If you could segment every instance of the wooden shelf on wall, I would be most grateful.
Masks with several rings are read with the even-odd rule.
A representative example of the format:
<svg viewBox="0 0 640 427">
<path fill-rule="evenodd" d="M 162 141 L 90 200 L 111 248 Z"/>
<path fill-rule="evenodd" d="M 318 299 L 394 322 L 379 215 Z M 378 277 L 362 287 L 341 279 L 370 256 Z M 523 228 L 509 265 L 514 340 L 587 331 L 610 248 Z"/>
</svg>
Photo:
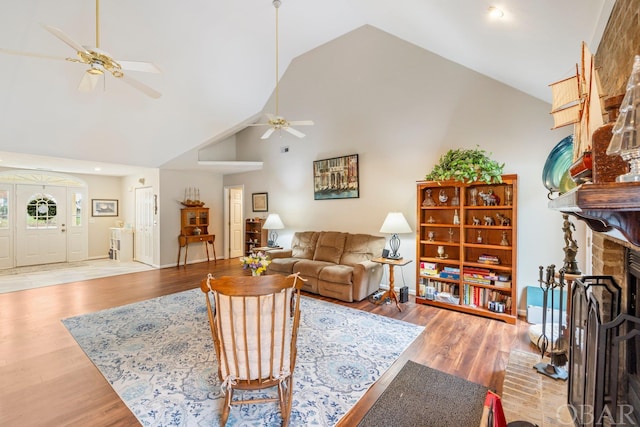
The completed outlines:
<svg viewBox="0 0 640 427">
<path fill-rule="evenodd" d="M 605 232 L 615 229 L 619 230 L 629 242 L 640 247 L 640 182 L 629 182 L 627 183 L 618 183 L 584 184 L 555 198 L 548 203 L 549 208 L 570 214 L 585 222 L 594 232 Z"/>
</svg>

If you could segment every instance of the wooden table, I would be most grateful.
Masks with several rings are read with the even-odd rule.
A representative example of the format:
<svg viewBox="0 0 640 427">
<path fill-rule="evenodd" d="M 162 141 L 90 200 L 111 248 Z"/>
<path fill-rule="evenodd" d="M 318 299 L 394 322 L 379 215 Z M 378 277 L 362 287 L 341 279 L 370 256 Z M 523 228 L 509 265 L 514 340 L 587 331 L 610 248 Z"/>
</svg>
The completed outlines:
<svg viewBox="0 0 640 427">
<path fill-rule="evenodd" d="M 402 310 L 399 304 L 399 299 L 394 287 L 394 266 L 402 266 L 406 265 L 411 262 L 411 260 L 397 259 L 391 259 L 378 257 L 376 258 L 372 258 L 371 261 L 382 264 L 385 264 L 389 266 L 389 288 L 382 296 L 378 301 L 377 304 L 382 304 L 389 297 L 391 301 L 395 301 L 397 307 L 399 311 L 403 311 Z"/>
<path fill-rule="evenodd" d="M 188 245 L 191 243 L 204 243 L 206 248 L 207 259 L 208 263 L 210 260 L 208 247 L 210 243 L 213 249 L 214 262 L 218 261 L 217 260 L 215 249 L 215 235 L 211 234 L 204 234 L 200 235 L 179 235 L 179 249 L 178 253 L 177 266 L 179 267 L 180 261 L 181 249 L 185 246 L 184 265 L 186 265 L 188 253 Z"/>
</svg>

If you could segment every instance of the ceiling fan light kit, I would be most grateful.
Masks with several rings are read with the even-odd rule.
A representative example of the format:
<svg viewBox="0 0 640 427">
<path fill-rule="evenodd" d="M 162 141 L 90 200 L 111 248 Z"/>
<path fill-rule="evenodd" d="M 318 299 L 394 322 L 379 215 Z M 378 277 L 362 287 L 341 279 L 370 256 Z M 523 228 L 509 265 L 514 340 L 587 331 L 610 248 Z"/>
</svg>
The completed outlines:
<svg viewBox="0 0 640 427">
<path fill-rule="evenodd" d="M 265 131 L 261 137 L 261 139 L 268 139 L 274 132 L 283 130 L 299 138 L 303 138 L 305 134 L 292 127 L 293 126 L 313 125 L 313 120 L 289 121 L 279 115 L 279 50 L 278 19 L 278 10 L 282 3 L 281 0 L 273 0 L 272 3 L 275 9 L 275 43 L 276 47 L 275 62 L 276 66 L 275 71 L 276 82 L 275 89 L 275 115 L 269 114 L 265 114 L 268 120 L 267 123 L 257 123 L 249 125 L 251 126 L 269 126 L 270 128 Z"/>
</svg>

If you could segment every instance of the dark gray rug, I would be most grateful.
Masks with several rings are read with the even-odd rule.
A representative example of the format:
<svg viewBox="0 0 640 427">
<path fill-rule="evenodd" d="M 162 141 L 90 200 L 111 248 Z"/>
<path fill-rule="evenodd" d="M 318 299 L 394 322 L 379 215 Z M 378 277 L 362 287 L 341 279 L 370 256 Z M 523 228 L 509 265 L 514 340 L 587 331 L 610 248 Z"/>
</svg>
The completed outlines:
<svg viewBox="0 0 640 427">
<path fill-rule="evenodd" d="M 458 426 L 463 427 L 480 425 L 485 398 L 488 388 L 483 386 L 411 361 L 408 361 L 367 413 L 358 425 L 362 427 L 407 427 L 414 426 L 427 427 Z"/>
</svg>

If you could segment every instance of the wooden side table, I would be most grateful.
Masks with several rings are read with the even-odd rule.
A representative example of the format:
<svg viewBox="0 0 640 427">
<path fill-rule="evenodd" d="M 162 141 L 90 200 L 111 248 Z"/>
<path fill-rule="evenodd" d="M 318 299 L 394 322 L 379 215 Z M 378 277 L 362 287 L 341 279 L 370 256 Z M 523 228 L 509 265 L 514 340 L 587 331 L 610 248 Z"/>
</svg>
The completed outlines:
<svg viewBox="0 0 640 427">
<path fill-rule="evenodd" d="M 377 257 L 370 260 L 384 265 L 389 265 L 389 289 L 385 292 L 377 303 L 377 304 L 381 304 L 385 301 L 387 297 L 392 301 L 395 301 L 397 307 L 399 311 L 403 311 L 402 310 L 399 304 L 399 299 L 394 287 L 394 266 L 403 266 L 409 264 L 412 260 L 396 259 L 392 259 Z"/>
<path fill-rule="evenodd" d="M 211 244 L 213 250 L 214 262 L 218 261 L 217 260 L 215 249 L 215 235 L 211 234 L 205 234 L 201 235 L 181 235 L 178 237 L 179 241 L 179 249 L 178 253 L 177 266 L 179 267 L 180 261 L 181 249 L 185 246 L 184 265 L 186 265 L 188 253 L 188 245 L 191 243 L 204 243 L 205 245 L 207 257 L 207 261 L 210 261 L 208 245 Z"/>
</svg>

